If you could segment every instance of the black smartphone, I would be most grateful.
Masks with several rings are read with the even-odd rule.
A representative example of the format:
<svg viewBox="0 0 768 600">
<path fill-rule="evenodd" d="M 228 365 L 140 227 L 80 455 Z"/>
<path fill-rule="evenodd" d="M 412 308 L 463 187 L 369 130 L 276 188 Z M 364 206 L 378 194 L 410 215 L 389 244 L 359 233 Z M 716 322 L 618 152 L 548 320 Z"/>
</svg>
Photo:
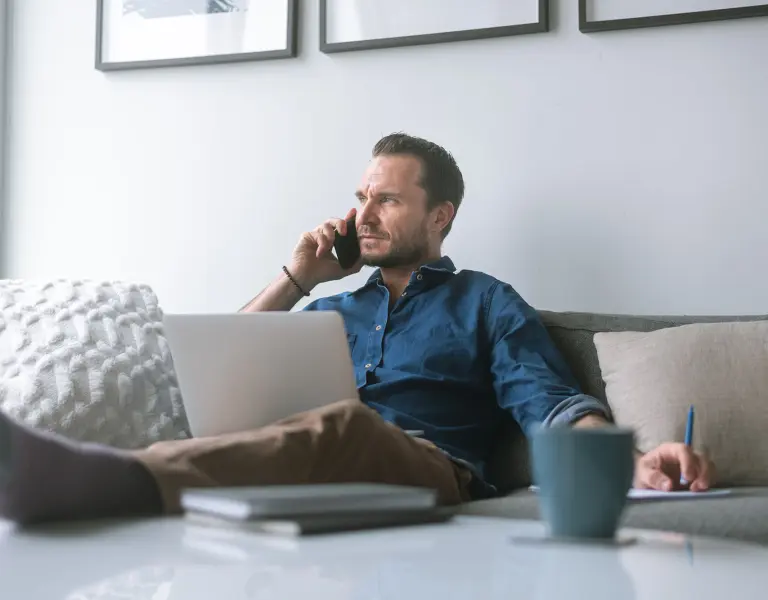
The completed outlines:
<svg viewBox="0 0 768 600">
<path fill-rule="evenodd" d="M 355 265 L 360 257 L 360 247 L 354 218 L 347 221 L 347 231 L 346 235 L 342 235 L 337 231 L 335 235 L 334 248 L 339 265 L 344 269 L 348 269 Z"/>
</svg>

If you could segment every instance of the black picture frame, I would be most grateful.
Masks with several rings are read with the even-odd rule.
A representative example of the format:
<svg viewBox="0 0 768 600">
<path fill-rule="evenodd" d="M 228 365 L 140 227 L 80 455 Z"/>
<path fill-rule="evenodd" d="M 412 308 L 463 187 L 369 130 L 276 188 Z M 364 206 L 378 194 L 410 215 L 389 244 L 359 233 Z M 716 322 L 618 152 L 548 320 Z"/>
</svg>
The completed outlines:
<svg viewBox="0 0 768 600">
<path fill-rule="evenodd" d="M 96 0 L 96 27 L 94 65 L 97 70 L 105 72 L 112 71 L 205 65 L 294 58 L 298 55 L 299 17 L 299 0 L 288 0 L 287 35 L 287 49 L 252 52 L 195 56 L 179 58 L 114 62 L 106 62 L 103 57 L 103 49 L 104 33 L 103 28 L 104 6 L 104 0 Z"/>
<path fill-rule="evenodd" d="M 579 0 L 579 28 L 582 33 L 591 33 L 664 26 L 689 24 L 768 16 L 768 4 L 693 12 L 659 15 L 608 20 L 590 21 L 588 17 L 588 0 Z"/>
<path fill-rule="evenodd" d="M 519 24 L 477 29 L 415 35 L 346 42 L 327 42 L 327 17 L 328 11 L 327 0 L 320 0 L 319 12 L 320 30 L 320 52 L 327 54 L 354 51 L 382 49 L 455 42 L 540 33 L 544 33 L 550 31 L 550 19 L 549 0 L 538 0 L 538 21 L 534 23 Z"/>
</svg>

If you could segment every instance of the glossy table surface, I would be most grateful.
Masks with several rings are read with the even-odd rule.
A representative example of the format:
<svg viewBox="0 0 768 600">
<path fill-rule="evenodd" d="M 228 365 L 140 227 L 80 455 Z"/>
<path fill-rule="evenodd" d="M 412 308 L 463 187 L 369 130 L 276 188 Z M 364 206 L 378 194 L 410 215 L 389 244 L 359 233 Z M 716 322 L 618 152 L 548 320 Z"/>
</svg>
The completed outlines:
<svg viewBox="0 0 768 600">
<path fill-rule="evenodd" d="M 482 598 L 656 600 L 664 598 L 705 600 L 768 597 L 768 547 L 656 532 L 623 530 L 619 538 L 630 540 L 627 544 L 571 544 L 546 541 L 543 526 L 539 522 L 468 516 L 458 517 L 446 524 L 418 526 L 300 538 L 281 537 L 198 526 L 179 518 L 59 525 L 22 531 L 0 520 L 0 584 L 3 598 L 31 600 L 140 599 L 154 600 L 249 599 L 425 599 Z"/>
</svg>

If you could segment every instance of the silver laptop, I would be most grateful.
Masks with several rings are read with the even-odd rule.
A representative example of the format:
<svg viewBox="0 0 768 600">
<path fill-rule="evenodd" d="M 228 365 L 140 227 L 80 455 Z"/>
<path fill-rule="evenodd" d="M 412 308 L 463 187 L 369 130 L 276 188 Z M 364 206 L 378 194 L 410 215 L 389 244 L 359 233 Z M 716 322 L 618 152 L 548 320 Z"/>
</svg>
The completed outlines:
<svg viewBox="0 0 768 600">
<path fill-rule="evenodd" d="M 166 314 L 163 323 L 192 435 L 196 437 L 215 435 L 262 427 L 294 414 L 345 399 L 358 397 L 347 338 L 342 318 L 338 313 L 329 311 L 301 311 L 204 315 Z"/>
</svg>

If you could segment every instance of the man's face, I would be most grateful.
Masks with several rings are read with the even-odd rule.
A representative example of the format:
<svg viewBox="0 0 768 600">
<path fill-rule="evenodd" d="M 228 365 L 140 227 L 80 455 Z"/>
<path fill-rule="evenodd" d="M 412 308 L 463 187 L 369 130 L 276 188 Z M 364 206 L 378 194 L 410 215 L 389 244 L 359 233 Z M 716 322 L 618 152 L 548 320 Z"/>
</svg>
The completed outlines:
<svg viewBox="0 0 768 600">
<path fill-rule="evenodd" d="M 408 266 L 421 261 L 429 252 L 429 214 L 427 210 L 427 194 L 420 184 L 421 176 L 421 163 L 417 158 L 403 155 L 375 157 L 367 168 L 357 192 L 360 203 L 357 213 L 356 224 L 360 241 L 361 254 L 364 264 L 375 267 L 392 268 Z"/>
</svg>

